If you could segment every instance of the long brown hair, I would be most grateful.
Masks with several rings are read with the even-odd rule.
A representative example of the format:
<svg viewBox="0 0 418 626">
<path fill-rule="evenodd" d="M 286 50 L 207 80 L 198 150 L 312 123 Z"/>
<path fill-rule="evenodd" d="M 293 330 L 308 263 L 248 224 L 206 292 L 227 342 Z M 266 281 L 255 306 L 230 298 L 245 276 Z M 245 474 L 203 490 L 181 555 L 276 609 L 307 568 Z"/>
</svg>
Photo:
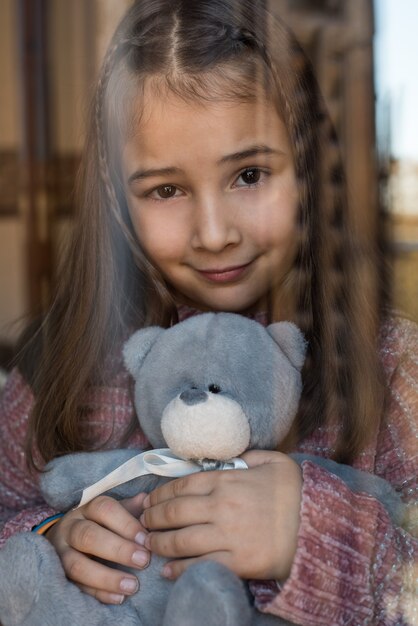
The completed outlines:
<svg viewBox="0 0 418 626">
<path fill-rule="evenodd" d="M 95 447 L 82 435 L 80 398 L 86 387 L 102 377 L 104 359 L 126 336 L 128 329 L 150 324 L 169 325 L 177 320 L 171 289 L 142 252 L 133 231 L 123 193 L 117 148 L 133 119 L 129 101 L 141 99 L 146 81 L 153 80 L 154 88 L 167 89 L 189 100 L 252 99 L 260 82 L 286 124 L 293 148 L 295 168 L 300 190 L 298 251 L 289 282 L 294 308 L 293 315 L 309 342 L 308 357 L 303 371 L 304 391 L 295 426 L 296 438 L 300 440 L 334 419 L 342 425 L 334 456 L 347 462 L 364 446 L 381 412 L 383 396 L 376 353 L 376 336 L 379 320 L 376 290 L 369 253 L 354 242 L 348 220 L 344 178 L 335 135 L 321 99 L 310 63 L 286 26 L 269 11 L 267 2 L 246 0 L 143 0 L 133 3 L 115 33 L 103 65 L 92 108 L 85 150 L 77 188 L 78 213 L 71 241 L 60 269 L 60 278 L 53 305 L 21 356 L 21 370 L 30 372 L 28 364 L 37 352 L 37 368 L 29 376 L 36 400 L 30 420 L 28 459 L 35 443 L 46 461 L 59 454 Z"/>
</svg>

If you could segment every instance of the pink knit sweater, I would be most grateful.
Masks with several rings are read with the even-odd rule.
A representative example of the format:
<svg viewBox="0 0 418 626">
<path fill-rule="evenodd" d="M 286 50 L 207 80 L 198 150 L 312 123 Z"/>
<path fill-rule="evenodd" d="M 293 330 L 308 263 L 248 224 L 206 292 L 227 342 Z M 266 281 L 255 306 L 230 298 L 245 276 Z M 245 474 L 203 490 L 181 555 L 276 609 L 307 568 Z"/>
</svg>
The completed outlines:
<svg viewBox="0 0 418 626">
<path fill-rule="evenodd" d="M 370 496 L 352 493 L 338 478 L 309 462 L 303 463 L 303 487 L 300 528 L 296 554 L 289 579 L 281 588 L 273 581 L 250 583 L 259 609 L 305 626 L 327 626 L 334 625 L 357 626 L 368 624 L 386 626 L 418 624 L 418 329 L 412 322 L 402 321 L 385 326 L 382 333 L 381 355 L 390 392 L 384 416 L 373 440 L 355 461 L 354 466 L 386 478 L 401 494 L 408 507 L 408 522 L 405 528 L 394 528 L 382 506 Z M 0 524 L 4 524 L 0 533 L 0 547 L 14 532 L 27 531 L 53 512 L 44 502 L 39 490 L 38 476 L 29 473 L 25 465 L 24 440 L 33 399 L 31 391 L 18 371 L 13 370 L 0 400 Z M 112 386 L 89 389 L 82 402 L 89 409 L 84 427 L 108 448 L 119 447 L 123 433 L 133 414 L 129 378 L 118 355 L 112 359 Z M 322 428 L 299 445 L 298 450 L 324 456 L 331 454 L 337 433 L 335 429 Z M 146 440 L 139 428 L 128 443 L 130 447 L 145 447 Z"/>
</svg>

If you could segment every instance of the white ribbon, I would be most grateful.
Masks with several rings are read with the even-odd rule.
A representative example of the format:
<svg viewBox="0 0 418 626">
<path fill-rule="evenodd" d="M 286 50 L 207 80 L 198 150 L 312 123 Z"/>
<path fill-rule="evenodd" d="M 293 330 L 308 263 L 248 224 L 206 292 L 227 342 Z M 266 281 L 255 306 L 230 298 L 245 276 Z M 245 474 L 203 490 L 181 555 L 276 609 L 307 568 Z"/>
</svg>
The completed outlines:
<svg viewBox="0 0 418 626">
<path fill-rule="evenodd" d="M 147 451 L 137 455 L 130 459 L 95 483 L 83 490 L 82 496 L 79 504 L 74 508 L 78 508 L 86 504 L 99 495 L 109 490 L 133 479 L 144 475 L 153 474 L 166 477 L 176 478 L 199 472 L 205 469 L 219 469 L 223 470 L 236 469 L 248 469 L 247 463 L 239 458 L 233 458 L 225 462 L 209 462 L 207 467 L 196 462 L 184 460 L 178 457 L 168 448 Z"/>
</svg>

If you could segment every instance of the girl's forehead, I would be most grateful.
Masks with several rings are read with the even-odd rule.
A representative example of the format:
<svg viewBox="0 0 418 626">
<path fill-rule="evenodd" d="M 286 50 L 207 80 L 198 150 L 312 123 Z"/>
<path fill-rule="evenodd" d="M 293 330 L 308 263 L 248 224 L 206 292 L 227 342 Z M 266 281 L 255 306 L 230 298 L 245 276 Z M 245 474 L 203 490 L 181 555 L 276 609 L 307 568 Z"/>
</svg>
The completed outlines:
<svg viewBox="0 0 418 626">
<path fill-rule="evenodd" d="M 177 94 L 168 92 L 161 93 L 149 88 L 133 102 L 132 115 L 132 124 L 127 139 L 146 141 L 160 135 L 168 137 L 175 134 L 183 133 L 185 138 L 197 132 L 206 133 L 209 141 L 211 133 L 217 133 L 222 128 L 228 135 L 261 133 L 279 127 L 282 132 L 284 125 L 273 102 L 262 93 L 248 100 L 227 98 L 206 99 L 196 98 L 184 98 Z"/>
</svg>

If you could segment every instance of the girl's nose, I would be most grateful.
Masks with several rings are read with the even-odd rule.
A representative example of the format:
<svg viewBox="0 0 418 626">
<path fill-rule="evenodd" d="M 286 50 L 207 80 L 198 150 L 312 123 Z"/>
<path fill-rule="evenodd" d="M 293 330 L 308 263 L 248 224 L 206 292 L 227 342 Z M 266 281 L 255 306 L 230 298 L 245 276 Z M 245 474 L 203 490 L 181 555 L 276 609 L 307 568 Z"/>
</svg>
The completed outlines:
<svg viewBox="0 0 418 626">
<path fill-rule="evenodd" d="M 219 252 L 228 246 L 233 245 L 237 245 L 241 240 L 241 234 L 239 220 L 239 212 L 234 208 L 223 203 L 221 198 L 206 198 L 196 204 L 194 215 L 194 226 L 191 243 L 193 248 L 197 249 L 201 248 L 214 253 Z"/>
</svg>

